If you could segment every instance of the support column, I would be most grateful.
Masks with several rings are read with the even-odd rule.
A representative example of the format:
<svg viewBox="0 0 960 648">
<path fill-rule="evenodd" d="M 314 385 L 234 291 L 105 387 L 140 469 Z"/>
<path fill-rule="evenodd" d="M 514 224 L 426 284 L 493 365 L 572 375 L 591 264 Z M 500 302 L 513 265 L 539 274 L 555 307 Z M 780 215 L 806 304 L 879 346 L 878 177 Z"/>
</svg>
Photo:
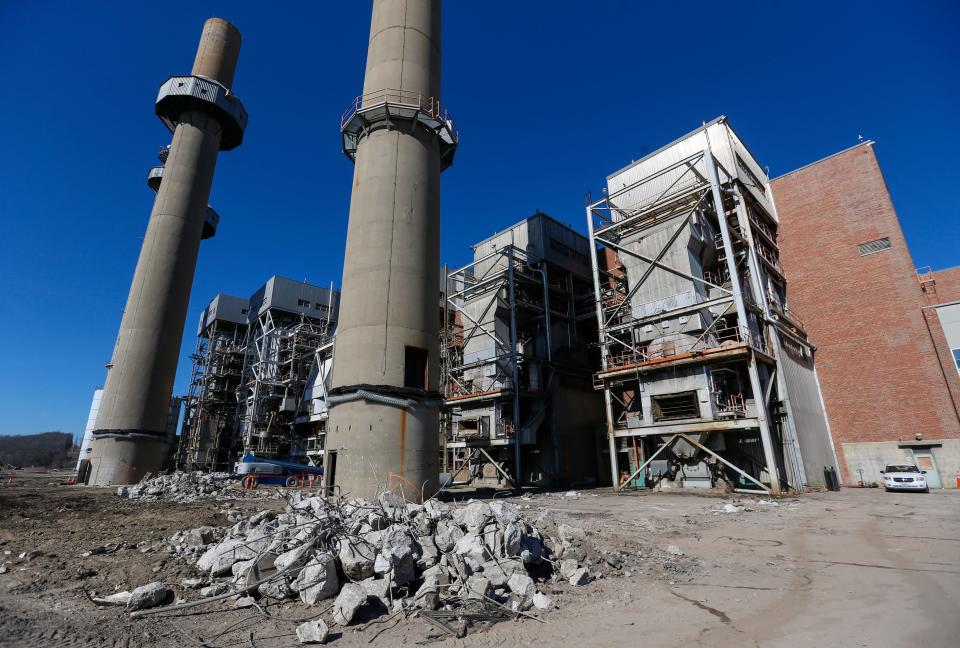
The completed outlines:
<svg viewBox="0 0 960 648">
<path fill-rule="evenodd" d="M 736 265 L 736 260 L 720 186 L 715 160 L 710 150 L 704 150 L 704 158 L 711 186 L 712 196 L 726 255 L 726 261 L 733 291 L 739 326 L 746 329 L 746 334 L 750 335 L 749 322 L 743 297 L 739 274 Z M 755 355 L 750 348 L 748 372 L 757 412 L 764 455 L 771 481 L 771 492 L 778 496 L 781 492 L 779 472 L 775 459 L 764 392 L 761 388 Z"/>
<path fill-rule="evenodd" d="M 167 418 L 188 305 L 218 152 L 239 146 L 246 123 L 246 114 L 238 99 L 230 92 L 241 42 L 239 30 L 224 19 L 212 18 L 205 23 L 191 76 L 171 77 L 161 86 L 155 112 L 172 131 L 173 137 L 128 297 L 105 386 L 103 400 L 93 434 L 90 483 L 98 485 L 136 483 L 146 473 L 161 469 L 171 449 L 167 432 Z"/>
</svg>

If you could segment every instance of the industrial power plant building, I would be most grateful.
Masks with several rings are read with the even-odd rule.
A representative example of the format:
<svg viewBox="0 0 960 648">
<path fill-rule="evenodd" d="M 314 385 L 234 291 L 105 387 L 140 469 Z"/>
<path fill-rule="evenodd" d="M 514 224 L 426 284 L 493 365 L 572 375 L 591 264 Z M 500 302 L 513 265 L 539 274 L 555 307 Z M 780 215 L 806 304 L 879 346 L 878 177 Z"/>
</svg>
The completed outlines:
<svg viewBox="0 0 960 648">
<path fill-rule="evenodd" d="M 440 271 L 440 177 L 452 165 L 460 137 L 441 100 L 440 2 L 398 3 L 374 1 L 363 89 L 339 120 L 343 153 L 355 164 L 341 294 L 333 289 L 273 276 L 249 299 L 218 294 L 201 314 L 187 395 L 172 394 L 200 241 L 215 235 L 220 216 L 208 203 L 217 155 L 241 145 L 248 115 L 231 88 L 242 39 L 236 27 L 219 18 L 206 21 L 191 74 L 171 77 L 160 86 L 155 110 L 174 136 L 147 178 L 156 195 L 104 387 L 95 394 L 78 467 L 80 482 L 100 485 L 133 483 L 160 469 L 228 471 L 242 454 L 322 467 L 324 491 L 371 497 L 385 489 L 418 501 L 444 486 L 549 486 L 608 483 L 617 488 L 724 488 L 762 494 L 835 487 L 839 475 L 846 483 L 878 481 L 885 464 L 911 461 L 926 471 L 932 487 L 954 485 L 960 457 L 960 270 L 915 270 L 870 141 L 772 180 L 723 116 L 607 176 L 602 198 L 586 205 L 586 235 L 539 211 L 473 246 L 470 264 Z"/>
</svg>

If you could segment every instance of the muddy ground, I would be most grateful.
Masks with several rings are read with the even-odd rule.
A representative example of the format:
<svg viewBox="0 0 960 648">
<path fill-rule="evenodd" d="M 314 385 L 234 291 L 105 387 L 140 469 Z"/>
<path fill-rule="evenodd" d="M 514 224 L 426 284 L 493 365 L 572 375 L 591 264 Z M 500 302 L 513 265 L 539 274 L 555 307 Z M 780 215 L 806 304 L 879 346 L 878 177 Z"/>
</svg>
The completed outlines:
<svg viewBox="0 0 960 648">
<path fill-rule="evenodd" d="M 344 629 L 332 625 L 331 646 L 435 645 L 440 646 L 672 646 L 755 647 L 837 646 L 953 648 L 960 646 L 960 491 L 895 494 L 873 489 L 847 489 L 838 493 L 810 494 L 769 504 L 755 498 L 644 492 L 616 496 L 604 490 L 539 494 L 515 499 L 529 520 L 546 527 L 564 521 L 584 526 L 599 558 L 618 551 L 622 558 L 603 568 L 604 576 L 579 589 L 565 583 L 542 586 L 560 607 L 531 619 L 502 622 L 486 629 L 472 629 L 465 639 L 442 638 L 422 619 L 393 620 L 371 608 L 359 622 Z M 15 472 L 12 483 L 0 483 L 0 567 L 0 646 L 189 646 L 270 648 L 297 645 L 294 629 L 299 622 L 320 615 L 330 621 L 326 606 L 308 607 L 296 601 L 234 611 L 229 600 L 182 612 L 131 619 L 123 608 L 95 606 L 86 593 L 105 595 L 162 579 L 185 601 L 198 598 L 196 591 L 178 587 L 180 580 L 195 575 L 191 567 L 165 552 L 162 539 L 179 530 L 205 525 L 228 526 L 223 500 L 188 503 L 140 502 L 118 498 L 112 490 L 59 485 L 62 474 L 33 475 Z M 283 508 L 282 501 L 257 499 L 228 503 L 237 508 Z M 725 503 L 745 508 L 735 513 L 723 512 Z"/>
</svg>

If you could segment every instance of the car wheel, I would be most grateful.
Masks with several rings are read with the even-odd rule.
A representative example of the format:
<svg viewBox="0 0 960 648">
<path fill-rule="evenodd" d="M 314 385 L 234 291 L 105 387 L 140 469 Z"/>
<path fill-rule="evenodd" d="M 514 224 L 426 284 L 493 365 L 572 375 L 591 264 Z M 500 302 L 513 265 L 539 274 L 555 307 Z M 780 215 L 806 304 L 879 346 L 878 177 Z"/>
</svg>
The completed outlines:
<svg viewBox="0 0 960 648">
<path fill-rule="evenodd" d="M 887 492 L 891 492 L 892 490 L 891 488 L 887 487 L 885 487 L 885 491 Z"/>
<path fill-rule="evenodd" d="M 927 488 L 925 488 L 923 492 L 925 493 L 929 493 L 930 491 L 928 486 Z"/>
</svg>

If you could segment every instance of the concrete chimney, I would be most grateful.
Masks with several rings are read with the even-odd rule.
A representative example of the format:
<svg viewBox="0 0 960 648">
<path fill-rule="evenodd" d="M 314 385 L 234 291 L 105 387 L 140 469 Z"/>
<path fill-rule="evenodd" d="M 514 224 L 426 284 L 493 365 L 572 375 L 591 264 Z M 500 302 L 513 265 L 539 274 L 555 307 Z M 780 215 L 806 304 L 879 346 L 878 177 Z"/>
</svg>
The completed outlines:
<svg viewBox="0 0 960 648">
<path fill-rule="evenodd" d="M 93 435 L 89 483 L 99 485 L 136 483 L 146 473 L 160 470 L 169 452 L 168 415 L 189 298 L 201 241 L 208 218 L 208 203 L 218 152 L 240 145 L 248 116 L 231 89 L 242 37 L 236 27 L 221 18 L 211 18 L 205 24 L 191 75 L 170 77 L 160 88 L 155 111 L 173 135 L 121 323 Z"/>
<path fill-rule="evenodd" d="M 344 151 L 355 163 L 347 238 L 339 322 L 335 345 L 325 463 L 325 484 L 335 492 L 354 497 L 371 497 L 384 488 L 415 502 L 436 491 L 439 474 L 439 337 L 440 315 L 439 241 L 440 173 L 451 164 L 458 140 L 451 121 L 440 105 L 441 33 L 441 0 L 374 0 L 363 93 L 344 114 L 341 123 Z"/>
</svg>

